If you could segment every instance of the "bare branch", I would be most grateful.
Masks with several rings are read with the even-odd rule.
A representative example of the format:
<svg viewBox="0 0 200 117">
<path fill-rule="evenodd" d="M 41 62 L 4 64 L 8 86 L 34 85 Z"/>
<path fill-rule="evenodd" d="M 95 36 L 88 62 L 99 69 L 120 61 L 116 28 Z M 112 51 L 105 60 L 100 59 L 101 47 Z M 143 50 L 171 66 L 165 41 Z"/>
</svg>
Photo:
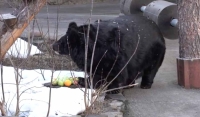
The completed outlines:
<svg viewBox="0 0 200 117">
<path fill-rule="evenodd" d="M 7 115 L 5 110 L 4 109 L 4 102 L 0 102 L 0 109 L 2 116 L 6 116 Z"/>
<path fill-rule="evenodd" d="M 138 41 L 135 49 L 133 53 L 129 59 L 124 66 L 120 71 L 121 72 L 117 72 L 119 73 L 107 84 L 108 85 L 104 87 L 104 90 L 114 81 L 125 68 L 131 60 L 132 58 L 135 54 L 138 48 L 138 47 L 140 40 L 140 35 L 138 33 Z"/>
<path fill-rule="evenodd" d="M 26 20 L 21 23 L 22 25 L 22 27 L 14 28 L 16 29 L 11 30 L 11 34 L 10 31 L 6 32 L 1 40 L 2 41 L 1 43 L 2 45 L 1 50 L 1 54 L 0 58 L 3 58 L 6 53 L 10 47 L 15 41 L 22 33 L 27 26 L 29 25 L 27 21 L 26 23 L 27 20 Z M 34 17 L 36 15 L 46 2 L 46 0 L 38 0 L 38 4 L 37 9 L 33 9 L 29 11 L 33 11 L 30 15 L 30 17 L 28 19 L 30 22 Z M 28 14 L 24 15 L 27 16 L 27 15 Z M 35 8 L 34 6 L 33 8 Z M 18 23 L 17 25 L 19 25 Z M 1 30 L 0 32 L 2 32 Z"/>
</svg>

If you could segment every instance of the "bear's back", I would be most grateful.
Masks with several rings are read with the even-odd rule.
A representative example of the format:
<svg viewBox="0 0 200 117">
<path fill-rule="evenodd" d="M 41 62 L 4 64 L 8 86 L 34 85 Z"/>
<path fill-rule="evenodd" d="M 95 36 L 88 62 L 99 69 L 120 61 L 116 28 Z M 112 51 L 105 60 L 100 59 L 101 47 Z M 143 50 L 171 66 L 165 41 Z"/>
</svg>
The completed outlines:
<svg viewBox="0 0 200 117">
<path fill-rule="evenodd" d="M 128 60 L 135 50 L 136 49 L 137 49 L 137 54 L 135 54 L 130 65 L 133 66 L 138 67 L 134 65 L 144 66 L 152 61 L 157 57 L 157 53 L 161 53 L 165 51 L 165 41 L 161 32 L 158 27 L 154 22 L 147 18 L 143 16 L 139 15 L 131 15 L 129 16 L 125 15 L 127 16 L 122 16 L 109 20 L 107 20 L 101 21 L 99 25 L 100 32 L 99 32 L 102 38 L 99 39 L 103 39 L 101 40 L 105 42 L 105 41 L 109 42 L 107 46 L 108 48 L 113 47 L 120 44 L 120 50 L 123 55 L 124 59 Z M 115 28 L 119 29 L 119 32 L 115 33 L 114 37 L 109 37 L 110 33 Z M 98 25 L 99 24 L 95 23 L 95 27 L 99 26 Z M 118 49 L 114 49 L 117 51 L 114 53 L 117 53 Z M 113 38 L 111 42 L 110 38 Z M 110 51 L 110 54 L 114 52 Z M 136 47 L 138 43 L 138 47 L 136 48 Z M 134 63 L 139 63 L 137 64 Z"/>
</svg>

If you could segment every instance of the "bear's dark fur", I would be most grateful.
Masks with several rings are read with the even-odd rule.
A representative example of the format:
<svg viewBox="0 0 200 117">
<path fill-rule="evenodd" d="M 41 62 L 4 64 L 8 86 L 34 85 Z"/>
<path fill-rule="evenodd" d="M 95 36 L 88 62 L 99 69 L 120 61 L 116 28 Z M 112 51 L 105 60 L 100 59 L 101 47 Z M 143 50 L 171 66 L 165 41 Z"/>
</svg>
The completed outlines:
<svg viewBox="0 0 200 117">
<path fill-rule="evenodd" d="M 116 88 L 127 85 L 133 82 L 138 74 L 139 72 L 142 77 L 141 88 L 151 88 L 154 78 L 157 72 L 163 61 L 165 53 L 165 42 L 163 37 L 160 31 L 155 23 L 148 19 L 142 16 L 136 15 L 132 15 L 130 16 L 121 16 L 111 20 L 104 20 L 99 23 L 98 37 L 97 39 L 94 57 L 93 62 L 93 74 L 96 68 L 94 76 L 93 84 L 98 88 L 105 79 L 111 68 L 113 68 L 106 80 L 107 83 L 111 81 L 119 72 L 124 66 L 132 55 L 134 55 L 123 71 L 119 75 L 108 87 L 108 89 Z M 58 52 L 59 54 L 70 55 L 75 63 L 84 71 L 85 46 L 87 35 L 88 25 L 84 25 L 78 26 L 75 22 L 71 22 L 65 35 L 53 44 L 53 50 Z M 97 21 L 90 25 L 90 31 L 89 36 L 88 51 L 87 70 L 89 73 L 93 47 L 95 41 L 98 25 Z M 135 54 L 133 54 L 135 50 Z"/>
</svg>

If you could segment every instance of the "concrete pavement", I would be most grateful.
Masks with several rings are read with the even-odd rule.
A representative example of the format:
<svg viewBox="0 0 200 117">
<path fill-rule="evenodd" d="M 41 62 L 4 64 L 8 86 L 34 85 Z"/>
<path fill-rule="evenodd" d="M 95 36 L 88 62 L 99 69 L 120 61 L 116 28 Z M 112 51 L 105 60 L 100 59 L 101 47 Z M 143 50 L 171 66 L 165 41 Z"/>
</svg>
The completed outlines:
<svg viewBox="0 0 200 117">
<path fill-rule="evenodd" d="M 199 117 L 200 115 L 200 90 L 196 89 L 187 89 L 183 88 L 177 84 L 177 78 L 176 59 L 178 56 L 178 40 L 167 40 L 166 39 L 167 49 L 164 61 L 161 67 L 156 76 L 155 81 L 151 89 L 144 90 L 137 87 L 131 89 L 125 90 L 124 94 L 128 101 L 128 106 L 130 111 L 129 115 L 127 114 L 126 113 L 126 117 Z M 140 80 L 136 81 L 140 83 Z"/>
<path fill-rule="evenodd" d="M 59 6 L 44 6 L 36 16 L 37 21 L 34 26 L 35 27 L 34 30 L 39 30 L 39 27 L 43 32 L 45 34 L 49 32 L 50 36 L 54 36 L 58 28 L 58 38 L 64 34 L 66 33 L 68 25 L 70 22 L 74 21 L 79 25 L 88 22 L 88 21 L 90 17 L 90 12 L 91 6 L 90 4 L 86 4 L 78 5 L 80 4 L 76 5 L 63 5 L 59 7 Z M 97 4 L 99 3 L 94 3 L 92 16 L 91 21 L 92 22 L 96 21 L 98 19 L 111 19 L 115 17 L 117 17 L 120 12 L 119 6 L 118 2 L 115 2 L 111 3 L 105 3 Z M 9 8 L 4 6 L 0 6 L 0 14 L 6 13 L 10 13 L 14 10 L 13 8 Z M 27 36 L 28 30 L 28 28 L 26 28 L 26 29 L 23 33 L 23 35 Z M 1 27 L 1 23 L 0 21 L 0 25 Z M 28 26 L 32 26 L 32 24 Z"/>
</svg>

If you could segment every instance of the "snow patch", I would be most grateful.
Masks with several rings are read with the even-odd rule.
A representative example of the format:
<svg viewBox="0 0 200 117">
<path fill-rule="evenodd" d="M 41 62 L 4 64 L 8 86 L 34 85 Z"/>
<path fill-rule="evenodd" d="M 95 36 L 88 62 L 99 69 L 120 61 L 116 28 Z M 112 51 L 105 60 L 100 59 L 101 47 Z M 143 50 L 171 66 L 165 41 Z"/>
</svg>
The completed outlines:
<svg viewBox="0 0 200 117">
<path fill-rule="evenodd" d="M 8 58 L 9 56 L 21 58 L 27 58 L 29 54 L 28 55 L 29 51 L 29 44 L 25 41 L 20 38 L 18 38 L 9 49 L 6 54 L 5 57 Z M 30 50 L 31 48 L 30 52 L 30 56 L 31 55 L 37 54 L 42 52 L 35 46 L 31 44 L 30 45 Z"/>
<path fill-rule="evenodd" d="M 16 89 L 15 76 L 18 76 L 20 80 L 19 91 L 21 95 L 20 98 L 20 116 L 31 117 L 45 117 L 47 113 L 49 96 L 49 88 L 43 86 L 42 84 L 46 82 L 50 82 L 51 78 L 51 75 L 52 71 L 50 70 L 34 69 L 36 70 L 27 70 L 19 69 L 19 75 L 16 75 L 16 70 L 12 67 L 7 67 L 3 66 L 3 74 L 4 86 L 5 98 L 7 105 L 7 110 L 8 116 L 13 116 L 15 112 L 16 108 L 17 101 L 16 100 Z M 77 88 L 73 89 L 65 87 L 61 87 L 63 88 L 52 88 L 51 103 L 50 116 L 67 116 L 76 115 L 81 112 L 85 111 L 84 94 L 84 89 L 82 88 Z M 84 72 L 79 72 L 63 70 L 61 71 L 55 71 L 53 74 L 54 77 L 61 77 L 65 76 L 72 77 L 72 76 L 79 77 L 84 77 Z M 0 87 L 0 99 L 2 99 L 2 90 Z M 90 99 L 91 92 L 92 90 L 88 89 L 89 95 L 89 101 L 91 98 Z"/>
</svg>

